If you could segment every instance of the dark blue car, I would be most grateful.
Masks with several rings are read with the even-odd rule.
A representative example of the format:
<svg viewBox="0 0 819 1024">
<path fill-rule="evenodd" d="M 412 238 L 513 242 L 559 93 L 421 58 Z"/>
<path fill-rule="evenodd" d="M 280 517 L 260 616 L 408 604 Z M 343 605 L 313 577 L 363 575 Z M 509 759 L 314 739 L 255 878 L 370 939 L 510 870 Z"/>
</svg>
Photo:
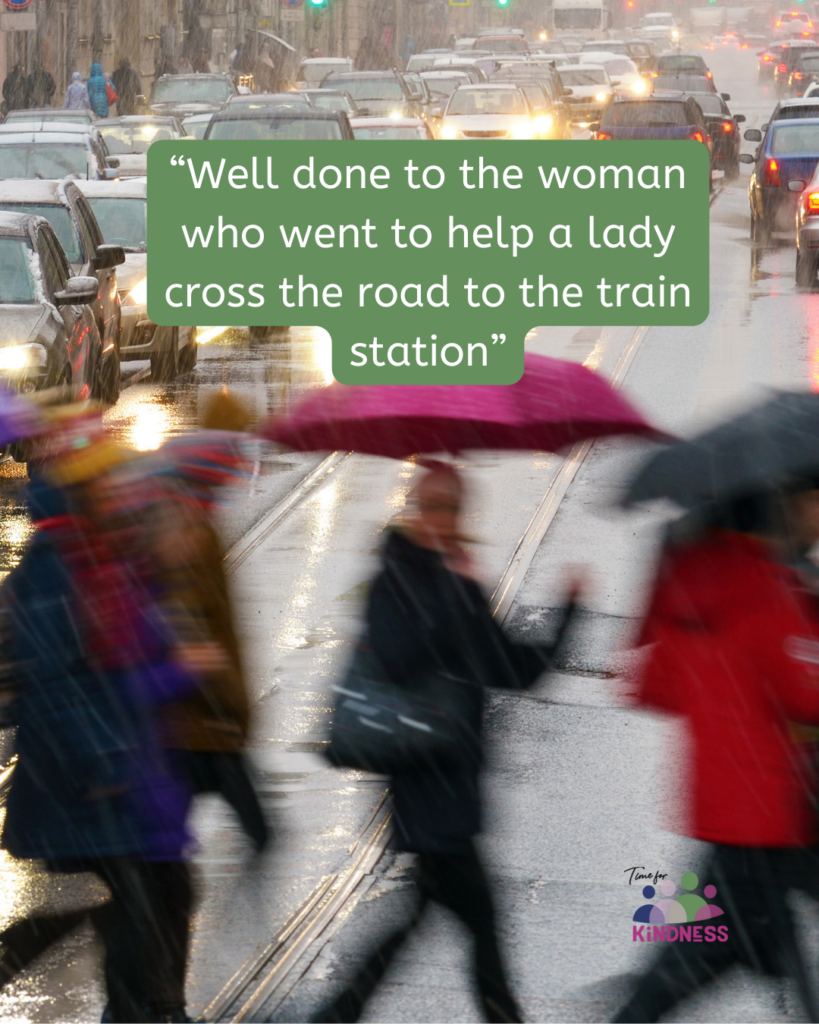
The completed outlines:
<svg viewBox="0 0 819 1024">
<path fill-rule="evenodd" d="M 819 162 L 819 117 L 771 121 L 763 139 L 759 129 L 751 129 L 745 132 L 746 141 L 761 142 L 755 157 L 743 153 L 739 160 L 755 165 L 749 181 L 749 199 L 751 214 L 751 238 L 757 245 L 770 246 L 772 234 L 777 231 L 787 231 L 793 236 L 795 216 L 799 198 Z"/>
<path fill-rule="evenodd" d="M 711 142 L 708 129 L 700 106 L 694 99 L 679 92 L 668 91 L 637 100 L 617 98 L 607 109 L 600 124 L 589 126 L 598 140 L 667 140 L 695 140 L 710 146 Z"/>
</svg>

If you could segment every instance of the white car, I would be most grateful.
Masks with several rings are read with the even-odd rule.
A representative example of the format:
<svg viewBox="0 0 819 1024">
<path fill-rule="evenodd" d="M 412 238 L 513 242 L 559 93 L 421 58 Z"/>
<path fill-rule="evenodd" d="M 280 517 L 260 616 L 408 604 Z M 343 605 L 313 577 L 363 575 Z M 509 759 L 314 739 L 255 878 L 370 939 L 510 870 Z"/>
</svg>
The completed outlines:
<svg viewBox="0 0 819 1024">
<path fill-rule="evenodd" d="M 147 181 L 133 180 L 113 183 L 85 181 L 76 182 L 92 208 L 106 243 L 123 246 L 126 262 L 118 269 L 117 277 L 121 306 L 120 360 L 150 359 L 152 378 L 158 381 L 174 380 L 178 373 L 192 370 L 197 360 L 196 327 L 159 327 L 150 320 L 147 311 Z"/>
<path fill-rule="evenodd" d="M 343 58 L 317 57 L 319 58 L 305 58 L 300 63 L 295 76 L 295 84 L 298 89 L 319 87 L 326 76 L 333 73 L 347 73 L 356 71 L 353 60 L 349 57 Z"/>
<path fill-rule="evenodd" d="M 604 111 L 614 96 L 614 89 L 605 68 L 601 65 L 583 63 L 559 68 L 558 73 L 565 89 L 571 89 L 571 94 L 565 97 L 571 112 L 572 123 L 583 128 L 592 122 L 601 120 Z"/>
<path fill-rule="evenodd" d="M 460 87 L 451 96 L 444 112 L 440 133 L 441 140 L 504 140 L 541 138 L 541 128 L 525 96 L 515 83 L 485 83 Z"/>
<path fill-rule="evenodd" d="M 39 126 L 37 131 L 18 131 L 0 134 L 0 178 L 59 179 L 69 176 L 81 178 L 110 180 L 117 177 L 118 158 L 110 156 L 99 138 L 85 132 L 68 132 L 44 130 Z"/>
<path fill-rule="evenodd" d="M 627 90 L 639 95 L 645 94 L 648 88 L 646 81 L 633 61 L 621 54 L 615 54 L 604 52 L 584 52 L 582 56 L 585 64 L 602 66 L 606 70 L 612 86 L 616 89 Z"/>
</svg>

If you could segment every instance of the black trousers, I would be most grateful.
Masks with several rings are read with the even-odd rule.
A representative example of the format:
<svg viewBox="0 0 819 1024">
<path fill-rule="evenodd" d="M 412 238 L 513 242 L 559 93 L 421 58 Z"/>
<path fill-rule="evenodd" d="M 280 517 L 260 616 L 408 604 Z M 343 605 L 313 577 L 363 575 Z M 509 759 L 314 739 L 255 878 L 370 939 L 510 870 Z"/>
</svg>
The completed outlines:
<svg viewBox="0 0 819 1024">
<path fill-rule="evenodd" d="M 794 980 L 810 1021 L 819 1021 L 819 1008 L 810 986 L 804 957 L 798 943 L 794 922 L 787 898 L 790 889 L 798 889 L 819 897 L 819 858 L 815 850 L 793 849 L 768 849 L 716 846 L 700 874 L 701 880 L 716 885 L 717 893 L 713 900 L 726 914 L 709 923 L 728 925 L 728 942 L 696 943 L 680 942 L 666 943 L 656 962 L 642 978 L 632 998 L 615 1018 L 615 1022 L 653 1022 L 675 1005 L 717 978 L 732 966 L 742 964 L 765 976 L 788 976 Z"/>
<path fill-rule="evenodd" d="M 185 863 L 147 863 L 125 858 L 102 858 L 84 864 L 83 868 L 98 875 L 110 889 L 111 898 L 99 906 L 54 915 L 34 916 L 16 923 L 1 933 L 0 984 L 5 984 L 47 949 L 90 917 L 103 942 L 105 957 L 104 971 L 111 1019 L 116 1022 L 142 1022 L 185 1013 L 185 976 L 187 963 L 192 893 L 189 871 Z"/>
<path fill-rule="evenodd" d="M 269 837 L 268 830 L 258 798 L 248 774 L 242 754 L 203 751 L 173 750 L 173 755 L 179 769 L 188 781 L 194 794 L 218 792 L 236 812 L 244 830 L 260 853 L 266 845 Z"/>
<path fill-rule="evenodd" d="M 353 1022 L 358 1020 L 366 1002 L 382 979 L 395 955 L 417 925 L 429 901 L 439 903 L 454 912 L 472 933 L 474 940 L 474 979 L 486 1020 L 490 1022 L 518 1022 L 522 1020 L 520 1011 L 509 988 L 497 940 L 494 907 L 487 879 L 473 844 L 470 840 L 459 855 L 426 853 L 418 854 L 415 876 L 420 898 L 415 912 L 409 924 L 391 934 L 368 959 L 351 984 L 313 1020 L 320 1022 Z"/>
</svg>

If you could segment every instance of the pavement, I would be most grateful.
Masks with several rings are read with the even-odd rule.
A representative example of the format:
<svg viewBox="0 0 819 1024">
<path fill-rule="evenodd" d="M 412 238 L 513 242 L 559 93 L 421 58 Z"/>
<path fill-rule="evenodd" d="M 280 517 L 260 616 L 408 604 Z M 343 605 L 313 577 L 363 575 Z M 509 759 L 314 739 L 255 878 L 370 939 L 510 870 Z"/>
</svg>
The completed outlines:
<svg viewBox="0 0 819 1024">
<path fill-rule="evenodd" d="M 647 450 L 645 443 L 595 442 L 569 487 L 517 591 L 507 622 L 517 636 L 545 637 L 572 565 L 585 565 L 589 580 L 585 618 L 558 674 L 525 697 L 493 694 L 487 715 L 486 826 L 480 841 L 496 895 L 501 936 L 511 978 L 528 1020 L 601 1021 L 615 1013 L 652 951 L 632 942 L 631 916 L 642 899 L 628 872 L 635 866 L 676 876 L 701 864 L 704 847 L 672 831 L 684 812 L 681 739 L 674 724 L 629 709 L 630 642 L 643 612 L 668 509 L 625 514 L 617 504 L 624 482 Z M 250 530 L 260 541 L 230 575 L 256 712 L 251 754 L 263 804 L 276 832 L 272 851 L 255 858 L 229 811 L 215 798 L 202 798 L 195 813 L 198 904 L 189 977 L 190 1011 L 199 1014 L 253 953 L 275 936 L 321 882 L 349 863 L 350 851 L 381 799 L 383 781 L 361 773 L 332 770 L 320 756 L 328 710 L 327 684 L 343 670 L 384 525 L 402 506 L 416 470 L 413 465 L 351 454 L 266 534 L 266 518 L 322 458 L 260 452 L 260 473 L 247 497 L 233 502 L 222 518 L 226 546 L 239 545 Z M 759 254 L 750 248 L 745 170 L 737 183 L 724 185 L 711 210 L 711 315 L 696 328 L 652 328 L 643 334 L 622 384 L 624 391 L 662 430 L 685 435 L 775 387 L 819 387 L 819 293 L 796 293 L 792 239 Z M 168 387 L 135 382 L 108 416 L 122 438 L 147 447 L 194 423 L 206 393 L 227 383 L 265 410 L 278 410 L 327 378 L 326 355 L 320 333 L 299 327 L 289 346 L 254 349 L 238 331 L 203 350 L 195 375 Z M 252 1020 L 304 1021 L 351 976 L 367 947 L 406 917 L 410 899 L 406 857 L 387 854 L 379 861 L 356 908 L 335 920 L 294 969 L 295 984 L 252 1012 Z M 469 939 L 445 912 L 433 909 L 398 958 L 366 1014 L 369 1021 L 480 1021 L 469 982 Z M 462 460 L 470 486 L 467 522 L 488 590 L 493 590 L 541 501 L 563 467 L 562 455 L 479 453 Z M 0 993 L 0 1022 L 98 1020 L 103 1002 L 96 945 L 89 933 L 78 933 Z M 667 1017 L 679 1021 L 786 1021 L 800 1018 L 789 986 L 738 972 Z M 636 335 L 632 328 L 536 327 L 526 341 L 534 351 L 581 361 L 611 375 Z M 0 927 L 32 907 L 79 903 L 95 894 L 86 879 L 55 881 L 0 854 Z M 754 53 L 733 51 L 709 54 L 716 80 L 751 128 L 763 122 L 776 101 L 769 88 L 757 85 Z M 0 485 L 0 570 L 12 567 L 28 535 L 18 475 L 8 466 Z M 817 908 L 797 905 L 816 967 L 819 962 Z"/>
</svg>

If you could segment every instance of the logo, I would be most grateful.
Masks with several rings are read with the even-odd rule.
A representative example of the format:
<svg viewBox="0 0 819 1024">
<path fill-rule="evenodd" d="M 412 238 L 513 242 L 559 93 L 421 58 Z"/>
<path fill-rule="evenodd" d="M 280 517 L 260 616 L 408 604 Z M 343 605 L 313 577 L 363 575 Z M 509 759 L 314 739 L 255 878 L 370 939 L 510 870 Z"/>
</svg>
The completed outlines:
<svg viewBox="0 0 819 1024">
<path fill-rule="evenodd" d="M 724 924 L 711 924 L 714 920 L 724 916 L 724 910 L 715 903 L 708 903 L 718 894 L 714 884 L 706 884 L 702 890 L 702 896 L 697 893 L 700 883 L 698 875 L 690 871 L 683 874 L 678 885 L 665 876 L 659 883 L 645 885 L 642 890 L 643 899 L 656 901 L 642 905 L 633 913 L 633 942 L 685 941 L 690 942 L 728 941 L 728 926 Z"/>
</svg>

